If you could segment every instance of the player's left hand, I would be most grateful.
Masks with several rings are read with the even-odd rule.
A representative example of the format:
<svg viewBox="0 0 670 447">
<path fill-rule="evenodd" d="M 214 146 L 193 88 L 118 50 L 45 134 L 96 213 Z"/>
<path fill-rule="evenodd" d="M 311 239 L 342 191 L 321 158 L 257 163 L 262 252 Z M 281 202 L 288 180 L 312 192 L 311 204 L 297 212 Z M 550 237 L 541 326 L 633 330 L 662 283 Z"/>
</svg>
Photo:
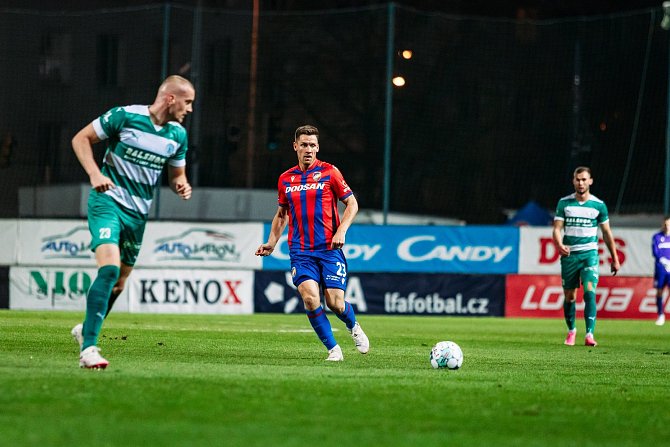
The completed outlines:
<svg viewBox="0 0 670 447">
<path fill-rule="evenodd" d="M 192 192 L 192 188 L 190 184 L 188 183 L 184 183 L 182 184 L 177 184 L 176 187 L 176 191 L 177 195 L 181 197 L 184 201 L 190 199 Z"/>
</svg>

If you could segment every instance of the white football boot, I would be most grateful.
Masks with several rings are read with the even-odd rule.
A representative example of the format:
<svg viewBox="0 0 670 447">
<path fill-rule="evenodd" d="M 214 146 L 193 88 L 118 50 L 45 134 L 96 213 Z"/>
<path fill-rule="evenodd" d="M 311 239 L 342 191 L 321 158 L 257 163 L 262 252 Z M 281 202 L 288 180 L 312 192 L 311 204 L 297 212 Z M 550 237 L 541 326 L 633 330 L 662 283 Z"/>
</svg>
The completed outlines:
<svg viewBox="0 0 670 447">
<path fill-rule="evenodd" d="M 369 351 L 369 340 L 357 321 L 354 326 L 350 331 L 351 335 L 356 347 L 360 353 L 365 354 Z"/>
<path fill-rule="evenodd" d="M 324 360 L 329 361 L 343 361 L 343 356 L 342 351 L 339 345 L 335 345 L 333 348 L 328 351 L 328 357 Z"/>
<path fill-rule="evenodd" d="M 665 316 L 666 315 L 662 314 L 660 315 L 659 315 L 655 323 L 655 325 L 659 326 L 663 326 L 665 323 Z"/>
<path fill-rule="evenodd" d="M 80 368 L 97 369 L 105 369 L 109 364 L 109 362 L 99 354 L 100 349 L 96 346 L 91 346 L 83 350 L 80 354 Z"/>
</svg>

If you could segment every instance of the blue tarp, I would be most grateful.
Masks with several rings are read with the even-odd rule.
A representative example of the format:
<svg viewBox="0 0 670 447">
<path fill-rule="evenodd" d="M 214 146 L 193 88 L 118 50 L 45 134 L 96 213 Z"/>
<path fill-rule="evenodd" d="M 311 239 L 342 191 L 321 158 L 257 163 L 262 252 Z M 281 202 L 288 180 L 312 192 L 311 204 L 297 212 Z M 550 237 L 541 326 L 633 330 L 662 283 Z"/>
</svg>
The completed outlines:
<svg viewBox="0 0 670 447">
<path fill-rule="evenodd" d="M 534 201 L 530 201 L 516 212 L 517 213 L 508 220 L 508 225 L 523 226 L 543 226 L 552 225 L 553 220 L 553 216 L 549 211 L 542 207 Z"/>
</svg>

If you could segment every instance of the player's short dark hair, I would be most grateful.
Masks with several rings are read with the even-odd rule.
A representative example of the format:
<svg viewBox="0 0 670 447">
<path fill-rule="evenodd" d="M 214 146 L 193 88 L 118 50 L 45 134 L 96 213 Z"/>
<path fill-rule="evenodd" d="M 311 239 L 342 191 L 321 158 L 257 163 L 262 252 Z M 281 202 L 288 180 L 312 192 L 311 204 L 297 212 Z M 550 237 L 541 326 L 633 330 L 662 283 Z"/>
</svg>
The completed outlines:
<svg viewBox="0 0 670 447">
<path fill-rule="evenodd" d="M 589 167 L 583 166 L 578 166 L 574 171 L 573 176 L 575 176 L 583 172 L 587 172 L 591 178 L 592 176 L 591 170 Z"/>
<path fill-rule="evenodd" d="M 301 134 L 302 135 L 315 135 L 318 140 L 319 135 L 319 131 L 318 130 L 315 126 L 309 125 L 305 125 L 298 127 L 295 132 L 294 141 L 297 141 Z"/>
</svg>

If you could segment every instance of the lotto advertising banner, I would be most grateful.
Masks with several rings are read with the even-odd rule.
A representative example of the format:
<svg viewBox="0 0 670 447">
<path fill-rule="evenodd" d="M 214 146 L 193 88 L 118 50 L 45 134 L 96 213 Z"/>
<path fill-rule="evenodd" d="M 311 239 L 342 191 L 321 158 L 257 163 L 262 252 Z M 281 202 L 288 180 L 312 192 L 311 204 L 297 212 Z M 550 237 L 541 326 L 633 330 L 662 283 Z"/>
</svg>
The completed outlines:
<svg viewBox="0 0 670 447">
<path fill-rule="evenodd" d="M 49 310 L 85 310 L 87 292 L 97 273 L 96 268 L 44 267 L 11 267 L 9 275 L 9 309 Z M 114 308 L 119 310 L 128 311 L 127 299 L 125 291 L 117 300 Z"/>
<path fill-rule="evenodd" d="M 212 224 L 161 222 L 149 222 L 145 230 L 144 238 L 137 265 L 143 267 L 166 267 L 199 268 L 203 267 L 257 269 L 261 268 L 261 260 L 254 253 L 262 238 L 263 224 Z M 90 248 L 91 238 L 86 221 L 74 220 L 28 220 L 19 222 L 18 264 L 22 265 L 63 266 L 75 266 L 86 267 L 95 265 L 94 255 Z"/>
<path fill-rule="evenodd" d="M 0 219 L 0 265 L 14 265 L 17 261 L 17 244 L 18 224 L 18 220 Z"/>
<path fill-rule="evenodd" d="M 656 315 L 655 291 L 651 277 L 635 277 L 601 276 L 596 291 L 598 318 L 654 319 Z M 540 317 L 563 318 L 563 304 L 564 298 L 560 275 L 507 275 L 505 317 Z M 584 301 L 581 288 L 577 295 L 577 318 L 583 318 Z"/>
<path fill-rule="evenodd" d="M 383 274 L 361 273 L 349 276 L 344 298 L 350 302 L 358 313 L 405 315 L 498 316 L 503 316 L 505 281 L 505 275 L 414 274 Z M 260 271 L 255 273 L 254 302 L 256 312 L 303 313 L 304 307 L 289 273 Z"/>
<path fill-rule="evenodd" d="M 552 240 L 552 227 L 541 228 L 535 227 L 520 227 L 520 246 L 518 273 L 525 274 L 560 274 L 560 256 Z M 648 276 L 653 275 L 653 258 L 651 252 L 651 238 L 657 230 L 645 229 L 613 229 L 618 256 L 622 266 L 619 276 Z M 610 273 L 610 254 L 601 237 L 599 241 L 600 272 L 603 276 Z"/>
<path fill-rule="evenodd" d="M 156 313 L 215 314 L 253 314 L 253 272 L 234 270 L 177 270 L 139 269 L 132 272 L 127 288 L 129 312 Z"/>
<path fill-rule="evenodd" d="M 348 230 L 346 243 L 343 248 L 350 272 L 395 272 L 474 273 L 516 273 L 518 266 L 518 255 L 519 235 L 517 227 L 489 226 L 383 226 L 354 225 Z M 271 256 L 263 258 L 263 270 L 290 270 L 287 234 L 283 234 Z M 271 225 L 265 224 L 265 241 L 268 236 Z"/>
</svg>

